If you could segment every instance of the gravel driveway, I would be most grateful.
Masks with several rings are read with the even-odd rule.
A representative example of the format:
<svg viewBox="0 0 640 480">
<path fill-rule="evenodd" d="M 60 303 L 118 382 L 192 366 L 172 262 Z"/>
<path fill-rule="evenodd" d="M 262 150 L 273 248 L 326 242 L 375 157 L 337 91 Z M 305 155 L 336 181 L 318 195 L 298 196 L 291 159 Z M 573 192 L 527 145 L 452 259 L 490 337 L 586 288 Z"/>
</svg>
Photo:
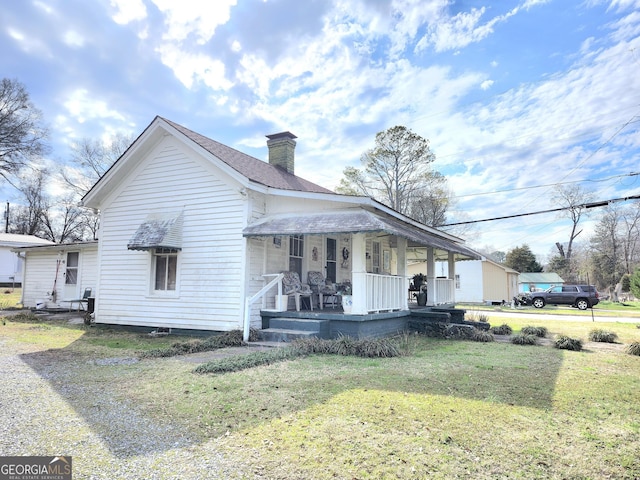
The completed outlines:
<svg viewBox="0 0 640 480">
<path fill-rule="evenodd" d="M 110 397 L 108 385 L 92 382 L 73 382 L 73 369 L 102 368 L 110 368 L 74 359 L 60 363 L 47 352 L 29 351 L 29 346 L 0 337 L 0 456 L 51 455 L 71 455 L 73 459 L 73 479 L 207 479 L 252 478 L 238 472 L 229 458 L 225 458 L 216 450 L 215 439 L 203 442 L 191 437 L 189 432 L 177 425 L 162 423 L 143 415 L 135 406 Z M 136 361 L 132 359 L 113 359 L 114 363 Z"/>
</svg>

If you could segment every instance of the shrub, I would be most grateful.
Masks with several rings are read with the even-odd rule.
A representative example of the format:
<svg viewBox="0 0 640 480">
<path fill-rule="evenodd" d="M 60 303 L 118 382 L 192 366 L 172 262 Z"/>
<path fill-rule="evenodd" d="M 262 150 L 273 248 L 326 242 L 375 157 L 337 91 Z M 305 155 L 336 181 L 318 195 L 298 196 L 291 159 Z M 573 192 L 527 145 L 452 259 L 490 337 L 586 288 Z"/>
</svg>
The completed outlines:
<svg viewBox="0 0 640 480">
<path fill-rule="evenodd" d="M 493 334 L 487 331 L 483 330 L 476 329 L 473 333 L 471 340 L 479 342 L 492 342 L 495 340 Z"/>
<path fill-rule="evenodd" d="M 288 346 L 282 348 L 275 348 L 272 350 L 252 353 L 244 355 L 238 355 L 220 359 L 200 365 L 193 370 L 194 373 L 204 374 L 209 373 L 226 373 L 238 371 L 287 360 L 298 358 L 305 355 Z"/>
<path fill-rule="evenodd" d="M 537 338 L 535 335 L 519 333 L 512 337 L 511 342 L 518 345 L 537 345 Z"/>
<path fill-rule="evenodd" d="M 26 312 L 21 312 L 11 316 L 10 319 L 12 322 L 16 322 L 35 323 L 39 322 L 42 320 L 39 316 L 34 313 L 29 311 L 24 311 Z"/>
<path fill-rule="evenodd" d="M 380 358 L 400 356 L 400 351 L 396 343 L 393 339 L 385 338 L 373 338 L 357 339 L 347 336 L 341 336 L 336 340 L 310 339 L 300 339 L 293 342 L 291 348 L 303 354 L 333 354 L 374 358 Z"/>
<path fill-rule="evenodd" d="M 154 349 L 143 352 L 139 354 L 140 358 L 158 358 L 169 357 L 214 350 L 227 347 L 240 346 L 244 344 L 243 339 L 243 332 L 239 330 L 234 330 L 215 335 L 202 339 L 191 339 L 180 342 L 176 342 L 170 346 L 172 347 Z M 257 338 L 257 332 L 250 330 L 249 340 L 254 342 Z"/>
<path fill-rule="evenodd" d="M 634 342 L 627 346 L 625 350 L 628 354 L 636 356 L 640 356 L 640 342 Z"/>
<path fill-rule="evenodd" d="M 490 332 L 496 335 L 511 335 L 512 333 L 512 328 L 507 324 L 502 324 L 502 325 L 490 328 Z"/>
<path fill-rule="evenodd" d="M 582 341 L 579 339 L 572 338 L 568 336 L 564 335 L 559 335 L 556 339 L 554 344 L 555 348 L 576 351 L 582 350 Z"/>
<path fill-rule="evenodd" d="M 470 312 L 472 313 L 467 312 L 465 315 L 465 320 L 474 322 L 478 322 L 487 323 L 488 321 L 488 317 L 485 313 L 477 311 Z"/>
<path fill-rule="evenodd" d="M 548 331 L 546 327 L 538 326 L 526 326 L 521 329 L 521 333 L 528 335 L 533 335 L 537 337 L 543 338 L 547 336 Z"/>
<path fill-rule="evenodd" d="M 595 329 L 589 332 L 589 340 L 595 342 L 612 343 L 616 343 L 618 336 L 615 332 L 599 329 Z"/>
</svg>

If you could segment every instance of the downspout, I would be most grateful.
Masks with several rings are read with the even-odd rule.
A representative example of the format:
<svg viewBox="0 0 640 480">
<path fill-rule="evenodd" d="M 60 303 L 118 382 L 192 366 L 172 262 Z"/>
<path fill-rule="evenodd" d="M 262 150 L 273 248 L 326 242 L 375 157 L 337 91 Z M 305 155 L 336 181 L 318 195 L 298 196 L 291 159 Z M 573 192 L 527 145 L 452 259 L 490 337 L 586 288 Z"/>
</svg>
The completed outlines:
<svg viewBox="0 0 640 480">
<path fill-rule="evenodd" d="M 20 304 L 24 307 L 25 285 L 26 284 L 27 260 L 26 252 L 18 252 L 17 255 L 18 257 L 23 259 L 23 270 L 22 274 L 21 293 Z"/>
</svg>

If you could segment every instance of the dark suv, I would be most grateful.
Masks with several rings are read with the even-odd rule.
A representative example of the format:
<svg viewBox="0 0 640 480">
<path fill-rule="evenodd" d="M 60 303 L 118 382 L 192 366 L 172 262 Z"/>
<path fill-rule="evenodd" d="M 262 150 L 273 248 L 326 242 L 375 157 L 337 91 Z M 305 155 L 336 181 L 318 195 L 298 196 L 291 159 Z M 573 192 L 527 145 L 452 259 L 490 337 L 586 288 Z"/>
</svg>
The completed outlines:
<svg viewBox="0 0 640 480">
<path fill-rule="evenodd" d="M 595 286 L 585 285 L 558 285 L 550 288 L 544 291 L 536 292 L 531 292 L 531 304 L 537 308 L 543 308 L 546 304 L 565 305 L 569 305 L 585 310 L 599 303 L 599 296 Z"/>
</svg>

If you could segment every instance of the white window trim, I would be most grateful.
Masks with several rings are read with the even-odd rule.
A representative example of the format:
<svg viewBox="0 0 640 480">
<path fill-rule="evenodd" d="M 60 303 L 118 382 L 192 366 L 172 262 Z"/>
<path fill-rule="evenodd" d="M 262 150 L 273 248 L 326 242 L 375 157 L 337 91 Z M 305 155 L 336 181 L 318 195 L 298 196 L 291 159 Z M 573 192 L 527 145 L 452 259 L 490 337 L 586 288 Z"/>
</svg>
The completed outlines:
<svg viewBox="0 0 640 480">
<path fill-rule="evenodd" d="M 180 280 L 181 264 L 181 252 L 179 249 L 176 254 L 177 261 L 176 262 L 176 286 L 175 290 L 155 290 L 156 256 L 156 249 L 150 249 L 148 259 L 148 287 L 149 297 L 158 298 L 178 298 L 180 295 L 180 290 L 181 284 Z"/>
</svg>

